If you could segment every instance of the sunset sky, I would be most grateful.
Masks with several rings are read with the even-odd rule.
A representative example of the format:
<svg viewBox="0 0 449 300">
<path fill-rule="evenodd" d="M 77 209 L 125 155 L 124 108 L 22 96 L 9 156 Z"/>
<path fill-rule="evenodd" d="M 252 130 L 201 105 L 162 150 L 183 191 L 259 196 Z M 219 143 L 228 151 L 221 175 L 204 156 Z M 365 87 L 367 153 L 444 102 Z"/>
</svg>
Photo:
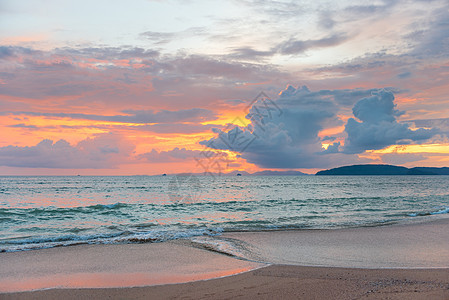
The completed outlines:
<svg viewBox="0 0 449 300">
<path fill-rule="evenodd" d="M 0 6 L 0 175 L 123 175 L 244 170 L 251 172 L 262 170 L 299 170 L 307 173 L 348 164 L 365 163 L 383 163 L 407 166 L 449 166 L 449 2 L 421 0 L 347 1 L 285 1 L 241 0 L 237 1 L 155 0 L 118 1 L 1 0 Z"/>
</svg>

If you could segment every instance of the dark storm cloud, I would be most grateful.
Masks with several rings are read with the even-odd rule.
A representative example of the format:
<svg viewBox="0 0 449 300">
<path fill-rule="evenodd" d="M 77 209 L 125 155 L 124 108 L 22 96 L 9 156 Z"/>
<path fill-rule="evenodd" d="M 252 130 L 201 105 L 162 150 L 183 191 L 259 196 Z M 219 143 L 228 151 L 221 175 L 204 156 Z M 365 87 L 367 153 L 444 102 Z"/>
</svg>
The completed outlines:
<svg viewBox="0 0 449 300">
<path fill-rule="evenodd" d="M 328 96 L 330 97 L 341 106 L 351 106 L 359 100 L 360 98 L 368 96 L 373 92 L 379 89 L 369 89 L 355 88 L 353 89 L 330 90 L 321 90 L 317 92 L 312 92 L 311 97 L 316 95 L 323 96 Z"/>
<path fill-rule="evenodd" d="M 394 96 L 391 92 L 384 90 L 377 91 L 370 97 L 364 98 L 357 102 L 353 109 L 353 114 L 360 122 L 353 118 L 348 119 L 345 129 L 347 136 L 344 148 L 344 153 L 361 153 L 367 150 L 378 150 L 394 144 L 406 144 L 411 142 L 424 141 L 432 137 L 439 132 L 435 129 L 419 129 L 412 131 L 407 123 L 398 123 L 396 118 L 403 113 L 395 109 Z"/>
<path fill-rule="evenodd" d="M 364 163 L 369 162 L 351 154 L 359 153 L 372 149 L 380 149 L 396 143 L 418 142 L 426 140 L 436 134 L 437 130 L 418 129 L 413 131 L 404 123 L 398 123 L 395 118 L 402 113 L 395 109 L 393 93 L 383 90 L 364 90 L 360 89 L 352 90 L 325 90 L 313 92 L 306 87 L 296 88 L 290 86 L 280 94 L 279 98 L 270 102 L 258 100 L 252 105 L 246 118 L 252 122 L 247 126 L 233 126 L 227 129 L 218 129 L 214 130 L 217 136 L 199 143 L 210 148 L 235 151 L 245 160 L 264 168 L 317 168 L 346 163 Z M 340 141 L 333 142 L 325 151 L 320 144 L 325 141 L 332 141 L 336 139 L 330 135 L 320 140 L 318 133 L 325 128 L 343 125 L 336 113 L 341 105 L 346 106 L 353 103 L 358 96 L 359 101 L 354 105 L 353 112 L 360 122 L 350 118 L 345 128 L 347 136 L 343 150 Z M 365 97 L 360 100 L 360 95 Z"/>
<path fill-rule="evenodd" d="M 322 95 L 318 92 L 312 93 L 304 86 L 297 89 L 290 86 L 274 101 L 264 101 L 260 99 L 254 103 L 250 109 L 246 118 L 252 121 L 247 127 L 235 127 L 229 130 L 215 130 L 217 137 L 199 143 L 212 148 L 239 152 L 241 157 L 249 162 L 265 168 L 302 168 L 322 166 L 327 165 L 326 158 L 316 154 L 323 151 L 318 134 L 327 124 L 341 124 L 335 114 L 337 104 L 333 98 L 329 96 L 332 92 L 328 91 Z"/>
</svg>

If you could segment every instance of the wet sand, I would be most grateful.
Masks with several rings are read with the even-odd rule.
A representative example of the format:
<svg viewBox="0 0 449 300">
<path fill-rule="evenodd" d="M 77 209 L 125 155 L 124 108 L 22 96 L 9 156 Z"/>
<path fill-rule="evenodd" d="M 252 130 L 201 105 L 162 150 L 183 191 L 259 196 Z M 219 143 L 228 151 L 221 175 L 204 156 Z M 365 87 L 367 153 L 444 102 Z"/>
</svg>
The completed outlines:
<svg viewBox="0 0 449 300">
<path fill-rule="evenodd" d="M 251 249 L 251 258 L 264 260 L 276 264 L 287 264 L 307 266 L 314 266 L 362 268 L 449 268 L 449 218 L 442 218 L 431 222 L 389 225 L 376 227 L 353 228 L 334 230 L 300 230 L 269 232 L 257 232 L 225 233 L 222 238 L 236 239 L 246 247 Z"/>
<path fill-rule="evenodd" d="M 427 299 L 449 299 L 449 270 L 438 269 L 428 270 L 419 269 L 407 270 L 380 269 L 382 270 L 291 266 L 275 265 L 237 275 L 223 278 L 172 285 L 167 285 L 127 288 L 79 289 L 57 289 L 0 295 L 0 299 L 148 299 Z"/>
<path fill-rule="evenodd" d="M 113 245 L 83 245 L 37 250 L 6 253 L 0 253 L 0 292 L 9 292 L 62 287 L 67 288 L 94 288 L 139 286 L 186 282 L 226 276 L 254 269 L 266 265 L 264 264 L 235 259 L 228 256 L 169 242 L 164 243 Z"/>
<path fill-rule="evenodd" d="M 231 241 L 252 251 L 241 252 L 266 263 L 238 259 L 218 253 L 192 247 L 176 242 L 134 245 L 88 245 L 9 253 L 0 253 L 0 290 L 7 293 L 0 294 L 0 299 L 105 299 L 299 299 L 449 299 L 449 220 L 445 219 L 427 223 L 338 230 L 314 230 L 241 233 L 226 233 L 220 239 Z"/>
</svg>

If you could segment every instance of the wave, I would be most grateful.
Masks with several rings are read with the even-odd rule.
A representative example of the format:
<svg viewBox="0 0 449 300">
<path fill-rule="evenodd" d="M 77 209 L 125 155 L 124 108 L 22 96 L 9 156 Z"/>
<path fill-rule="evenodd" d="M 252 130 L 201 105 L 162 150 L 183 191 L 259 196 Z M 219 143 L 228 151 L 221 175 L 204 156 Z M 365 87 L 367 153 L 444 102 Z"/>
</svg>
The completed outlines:
<svg viewBox="0 0 449 300">
<path fill-rule="evenodd" d="M 25 238 L 19 238 L 0 241 L 0 252 L 13 252 L 27 250 L 33 250 L 51 248 L 65 246 L 69 246 L 85 244 L 115 244 L 148 243 L 153 243 L 179 239 L 184 239 L 196 236 L 213 236 L 221 234 L 224 230 L 220 228 L 210 229 L 203 228 L 205 229 L 196 229 L 176 231 L 172 230 L 155 230 L 142 233 L 138 233 L 126 231 L 109 234 L 77 235 L 73 234 L 47 237 L 46 236 Z"/>
<path fill-rule="evenodd" d="M 202 249 L 222 254 L 233 257 L 239 259 L 248 260 L 258 262 L 262 261 L 257 255 L 257 250 L 255 249 L 249 244 L 243 241 L 230 238 L 224 238 L 221 236 L 201 236 L 197 237 L 189 238 L 188 244 L 191 246 Z"/>
<path fill-rule="evenodd" d="M 133 204 L 119 202 L 112 204 L 97 204 L 88 206 L 70 207 L 58 207 L 50 206 L 46 207 L 30 208 L 0 208 L 0 216 L 19 215 L 27 214 L 27 215 L 50 214 L 62 214 L 83 213 L 87 213 L 91 212 L 94 213 L 99 211 L 119 209 L 128 207 Z"/>
<path fill-rule="evenodd" d="M 435 215 L 444 214 L 448 214 L 449 212 L 449 207 L 445 207 L 445 208 L 440 209 L 436 211 L 433 211 L 421 212 L 409 214 L 410 217 L 424 216 Z"/>
</svg>

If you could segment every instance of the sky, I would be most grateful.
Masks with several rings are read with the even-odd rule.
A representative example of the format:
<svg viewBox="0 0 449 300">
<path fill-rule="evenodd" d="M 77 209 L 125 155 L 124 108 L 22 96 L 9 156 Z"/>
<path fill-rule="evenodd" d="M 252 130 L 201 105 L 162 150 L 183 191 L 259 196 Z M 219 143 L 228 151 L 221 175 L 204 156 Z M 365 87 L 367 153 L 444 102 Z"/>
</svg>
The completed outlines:
<svg viewBox="0 0 449 300">
<path fill-rule="evenodd" d="M 344 165 L 367 163 L 442 167 L 449 166 L 449 5 L 448 0 L 318 1 L 272 1 L 256 0 L 206 1 L 200 0 L 68 1 L 46 0 L 0 0 L 0 175 L 150 175 L 185 172 L 225 173 L 235 170 L 297 170 L 308 173 Z"/>
</svg>

